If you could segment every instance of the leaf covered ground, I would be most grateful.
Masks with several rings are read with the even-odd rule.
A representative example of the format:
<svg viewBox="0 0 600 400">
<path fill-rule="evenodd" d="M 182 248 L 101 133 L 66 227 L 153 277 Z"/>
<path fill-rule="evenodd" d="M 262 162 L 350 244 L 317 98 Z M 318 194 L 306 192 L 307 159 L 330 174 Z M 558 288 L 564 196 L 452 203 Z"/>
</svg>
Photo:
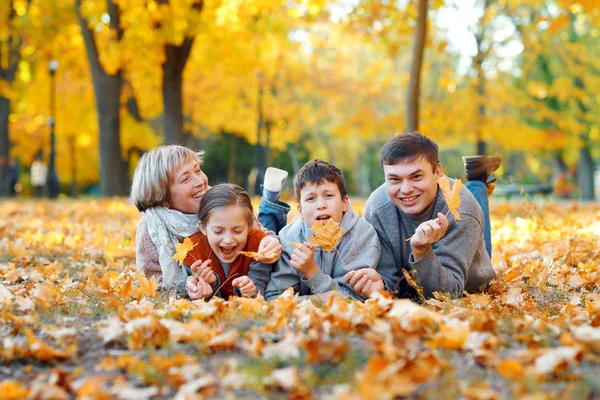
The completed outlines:
<svg viewBox="0 0 600 400">
<path fill-rule="evenodd" d="M 298 303 L 289 292 L 273 303 L 248 299 L 200 301 L 169 300 L 155 291 L 156 284 L 136 274 L 134 236 L 140 214 L 124 200 L 66 201 L 55 202 L 7 201 L 0 203 L 0 391 L 2 398 L 104 399 L 228 397 L 239 398 L 271 397 L 364 399 L 393 397 L 494 399 L 499 398 L 600 398 L 600 206 L 596 205 L 510 203 L 493 205 L 494 266 L 499 276 L 487 293 L 452 299 L 442 294 L 422 304 L 379 296 L 362 303 L 332 297 L 325 303 L 306 301 Z M 354 208 L 360 211 L 364 203 L 353 200 Z"/>
</svg>

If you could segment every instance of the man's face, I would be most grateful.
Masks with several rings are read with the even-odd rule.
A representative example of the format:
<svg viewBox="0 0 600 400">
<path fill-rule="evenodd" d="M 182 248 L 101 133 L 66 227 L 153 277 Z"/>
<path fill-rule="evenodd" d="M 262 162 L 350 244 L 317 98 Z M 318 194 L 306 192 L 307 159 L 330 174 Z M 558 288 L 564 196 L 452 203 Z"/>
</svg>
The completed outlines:
<svg viewBox="0 0 600 400">
<path fill-rule="evenodd" d="M 421 158 L 409 163 L 400 163 L 392 165 L 384 165 L 383 169 L 385 177 L 387 192 L 393 204 L 406 214 L 411 215 L 418 215 L 424 212 L 428 208 L 435 198 L 438 186 L 438 181 L 441 171 L 441 164 L 438 164 L 434 170 L 431 165 L 425 158 Z"/>
<path fill-rule="evenodd" d="M 300 201 L 298 208 L 308 226 L 311 227 L 316 220 L 325 223 L 332 218 L 335 222 L 340 223 L 344 213 L 348 208 L 348 197 L 342 198 L 337 183 L 326 181 L 320 184 L 312 183 L 306 183 L 302 188 L 300 192 Z"/>
</svg>

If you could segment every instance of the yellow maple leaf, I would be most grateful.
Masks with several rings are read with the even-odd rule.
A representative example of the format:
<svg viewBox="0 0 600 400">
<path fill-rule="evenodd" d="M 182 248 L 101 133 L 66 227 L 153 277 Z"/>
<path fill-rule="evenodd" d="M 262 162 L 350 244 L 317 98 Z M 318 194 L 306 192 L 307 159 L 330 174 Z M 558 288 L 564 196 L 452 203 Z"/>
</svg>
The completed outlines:
<svg viewBox="0 0 600 400">
<path fill-rule="evenodd" d="M 176 244 L 176 253 L 174 254 L 172 258 L 176 260 L 182 265 L 183 265 L 184 261 L 187 256 L 188 252 L 192 250 L 197 244 L 197 243 L 194 244 L 190 238 L 185 238 L 183 242 L 184 243 L 180 243 Z"/>
<path fill-rule="evenodd" d="M 333 219 L 329 219 L 326 223 L 316 221 L 312 226 L 311 230 L 315 234 L 309 237 L 309 243 L 317 247 L 322 247 L 326 252 L 331 252 L 341 239 L 343 235 L 343 231 L 337 222 L 333 221 Z"/>
<path fill-rule="evenodd" d="M 445 176 L 439 177 L 439 186 L 442 191 L 443 195 L 448 206 L 449 210 L 453 215 L 456 221 L 460 221 L 460 214 L 457 212 L 461 204 L 461 200 L 459 194 L 460 188 L 462 187 L 462 183 L 459 178 L 454 180 L 454 186 L 450 189 L 450 180 Z"/>
</svg>

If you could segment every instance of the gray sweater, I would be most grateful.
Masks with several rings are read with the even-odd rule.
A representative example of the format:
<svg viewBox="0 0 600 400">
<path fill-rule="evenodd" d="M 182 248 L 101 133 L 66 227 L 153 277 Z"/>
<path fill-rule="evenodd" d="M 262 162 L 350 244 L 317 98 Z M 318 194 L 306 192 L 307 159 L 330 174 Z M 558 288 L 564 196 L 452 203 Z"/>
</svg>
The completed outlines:
<svg viewBox="0 0 600 400">
<path fill-rule="evenodd" d="M 429 208 L 419 215 L 407 215 L 397 208 L 390 200 L 384 183 L 372 193 L 366 203 L 364 215 L 365 219 L 371 223 L 377 232 L 381 243 L 381 256 L 377 270 L 383 277 L 387 288 L 392 291 L 398 291 L 398 297 L 414 297 L 417 293 L 407 283 L 400 268 L 416 271 L 416 282 L 423 287 L 425 297 L 431 297 L 434 291 L 448 292 L 455 296 L 461 296 L 464 290 L 474 292 L 495 277 L 491 261 L 486 251 L 483 235 L 483 216 L 480 206 L 468 189 L 463 186 L 460 191 L 461 205 L 459 209 L 461 220 L 457 221 L 448 213 L 449 227 L 444 237 L 429 247 L 425 254 L 415 262 L 410 244 L 406 240 L 411 237 L 421 223 L 436 217 L 438 212 L 446 214 L 448 208 L 440 189 Z"/>
<path fill-rule="evenodd" d="M 308 242 L 310 229 L 302 218 L 285 227 L 280 232 L 280 239 L 282 247 L 281 257 L 276 265 L 266 290 L 265 298 L 270 301 L 276 298 L 289 287 L 294 287 L 294 291 L 302 296 L 322 293 L 333 290 L 341 292 L 354 298 L 363 299 L 344 282 L 344 275 L 349 271 L 364 268 L 376 268 L 380 255 L 380 246 L 377 234 L 371 225 L 353 211 L 350 204 L 348 210 L 344 213 L 340 226 L 344 233 L 336 248 L 329 253 L 320 248 L 314 250 L 314 259 L 318 268 L 314 275 L 308 280 L 290 265 L 290 259 L 294 249 L 289 243 L 294 242 Z"/>
</svg>

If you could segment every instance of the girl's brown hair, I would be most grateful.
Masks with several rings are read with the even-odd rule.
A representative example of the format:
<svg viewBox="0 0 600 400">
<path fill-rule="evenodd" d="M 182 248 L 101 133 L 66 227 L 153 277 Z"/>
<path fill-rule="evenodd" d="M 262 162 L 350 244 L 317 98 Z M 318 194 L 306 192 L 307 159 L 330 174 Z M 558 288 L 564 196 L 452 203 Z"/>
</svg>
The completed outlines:
<svg viewBox="0 0 600 400">
<path fill-rule="evenodd" d="M 253 208 L 249 194 L 240 186 L 232 184 L 219 184 L 208 190 L 204 195 L 201 200 L 198 212 L 198 219 L 201 225 L 205 226 L 209 219 L 212 211 L 216 208 L 231 206 L 239 206 L 247 210 L 247 221 L 250 228 L 254 225 L 254 219 Z"/>
</svg>

